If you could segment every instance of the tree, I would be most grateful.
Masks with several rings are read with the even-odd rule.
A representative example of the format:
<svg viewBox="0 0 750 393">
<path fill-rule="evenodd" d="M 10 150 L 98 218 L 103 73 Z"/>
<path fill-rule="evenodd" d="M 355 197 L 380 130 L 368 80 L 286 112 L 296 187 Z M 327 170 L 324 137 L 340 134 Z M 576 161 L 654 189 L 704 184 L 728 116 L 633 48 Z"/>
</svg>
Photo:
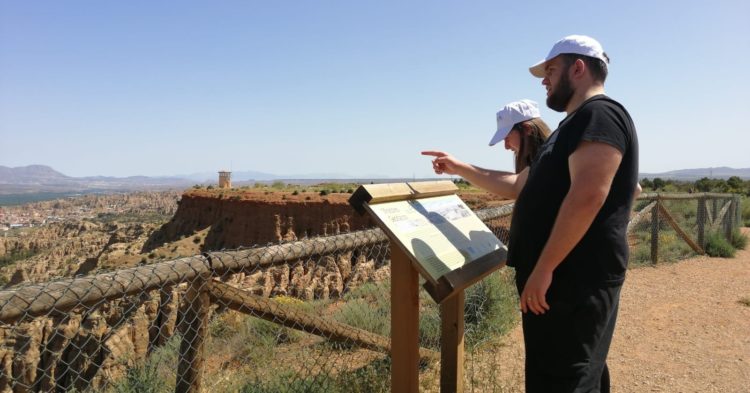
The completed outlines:
<svg viewBox="0 0 750 393">
<path fill-rule="evenodd" d="M 742 179 L 736 176 L 731 176 L 727 181 L 727 185 L 729 189 L 729 192 L 737 193 L 741 193 L 743 188 L 743 183 Z"/>
<path fill-rule="evenodd" d="M 664 188 L 666 184 L 666 182 L 660 178 L 659 179 L 658 177 L 653 179 L 653 189 L 655 190 L 659 190 Z"/>
<path fill-rule="evenodd" d="M 712 183 L 710 179 L 706 177 L 704 177 L 696 181 L 695 185 L 696 189 L 700 192 L 710 192 L 712 188 Z"/>
</svg>

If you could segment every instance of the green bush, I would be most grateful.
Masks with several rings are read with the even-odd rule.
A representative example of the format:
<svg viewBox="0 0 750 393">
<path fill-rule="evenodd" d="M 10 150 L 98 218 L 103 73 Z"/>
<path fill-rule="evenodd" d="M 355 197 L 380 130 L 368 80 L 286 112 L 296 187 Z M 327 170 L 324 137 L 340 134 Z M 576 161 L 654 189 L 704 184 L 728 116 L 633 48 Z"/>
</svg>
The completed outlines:
<svg viewBox="0 0 750 393">
<path fill-rule="evenodd" d="M 707 255 L 714 257 L 732 258 L 735 254 L 735 249 L 729 241 L 724 237 L 722 233 L 718 232 L 711 232 L 706 236 L 706 240 L 705 250 Z"/>
<path fill-rule="evenodd" d="M 468 348 L 476 347 L 487 341 L 505 334 L 509 330 L 517 323 L 518 314 L 517 309 L 518 299 L 513 276 L 513 271 L 505 269 L 494 273 L 467 289 L 465 293 L 464 312 L 464 318 L 465 342 Z M 422 291 L 419 329 L 420 345 L 424 347 L 439 350 L 440 346 L 441 324 L 439 306 Z"/>
<path fill-rule="evenodd" d="M 747 246 L 748 241 L 748 237 L 741 232 L 738 228 L 734 228 L 731 234 L 731 244 L 735 249 L 740 250 L 744 250 Z"/>
<path fill-rule="evenodd" d="M 488 340 L 504 334 L 516 324 L 518 316 L 517 308 L 518 300 L 512 271 L 505 269 L 494 273 L 471 287 L 466 291 L 465 304 L 465 316 L 466 344 L 470 347 L 479 345 Z"/>
</svg>

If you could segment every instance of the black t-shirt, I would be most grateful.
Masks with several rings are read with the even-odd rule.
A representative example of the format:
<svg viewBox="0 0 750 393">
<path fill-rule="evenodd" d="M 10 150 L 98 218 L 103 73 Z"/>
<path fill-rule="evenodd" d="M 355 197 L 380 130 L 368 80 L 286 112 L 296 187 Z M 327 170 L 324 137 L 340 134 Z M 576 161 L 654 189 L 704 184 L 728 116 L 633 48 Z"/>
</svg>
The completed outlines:
<svg viewBox="0 0 750 393">
<path fill-rule="evenodd" d="M 598 95 L 587 100 L 574 112 L 565 118 L 542 146 L 530 167 L 527 181 L 516 201 L 510 231 L 508 265 L 515 267 L 519 283 L 524 283 L 532 271 L 548 239 L 562 202 L 571 186 L 568 159 L 582 141 L 602 142 L 615 147 L 624 155 L 614 178 L 608 197 L 584 236 L 553 273 L 553 280 L 570 280 L 576 283 L 599 286 L 618 285 L 624 281 L 628 258 L 628 246 L 626 232 L 638 177 L 638 143 L 635 128 L 630 116 L 620 104 L 604 95 Z"/>
</svg>

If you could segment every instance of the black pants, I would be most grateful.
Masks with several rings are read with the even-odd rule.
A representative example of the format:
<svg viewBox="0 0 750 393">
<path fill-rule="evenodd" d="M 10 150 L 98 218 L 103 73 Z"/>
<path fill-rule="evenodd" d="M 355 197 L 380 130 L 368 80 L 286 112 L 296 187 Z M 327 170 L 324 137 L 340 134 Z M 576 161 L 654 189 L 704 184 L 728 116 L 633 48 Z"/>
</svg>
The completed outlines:
<svg viewBox="0 0 750 393">
<path fill-rule="evenodd" d="M 594 288 L 582 288 L 578 285 L 554 282 L 547 294 L 547 299 L 550 309 L 544 315 L 535 315 L 528 311 L 522 318 L 526 357 L 526 393 L 610 393 L 609 374 L 606 359 L 615 327 L 621 286 Z"/>
</svg>

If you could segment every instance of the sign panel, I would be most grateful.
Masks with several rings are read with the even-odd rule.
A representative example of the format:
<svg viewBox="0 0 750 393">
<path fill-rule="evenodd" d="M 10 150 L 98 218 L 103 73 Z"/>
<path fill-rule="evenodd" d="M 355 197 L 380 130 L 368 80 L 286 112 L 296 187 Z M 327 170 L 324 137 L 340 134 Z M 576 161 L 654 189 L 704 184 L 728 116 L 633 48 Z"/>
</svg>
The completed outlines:
<svg viewBox="0 0 750 393">
<path fill-rule="evenodd" d="M 499 249 L 507 251 L 506 247 L 457 195 L 442 196 L 389 202 L 368 205 L 369 209 L 414 258 L 431 281 L 436 282 L 439 278 Z"/>
</svg>

